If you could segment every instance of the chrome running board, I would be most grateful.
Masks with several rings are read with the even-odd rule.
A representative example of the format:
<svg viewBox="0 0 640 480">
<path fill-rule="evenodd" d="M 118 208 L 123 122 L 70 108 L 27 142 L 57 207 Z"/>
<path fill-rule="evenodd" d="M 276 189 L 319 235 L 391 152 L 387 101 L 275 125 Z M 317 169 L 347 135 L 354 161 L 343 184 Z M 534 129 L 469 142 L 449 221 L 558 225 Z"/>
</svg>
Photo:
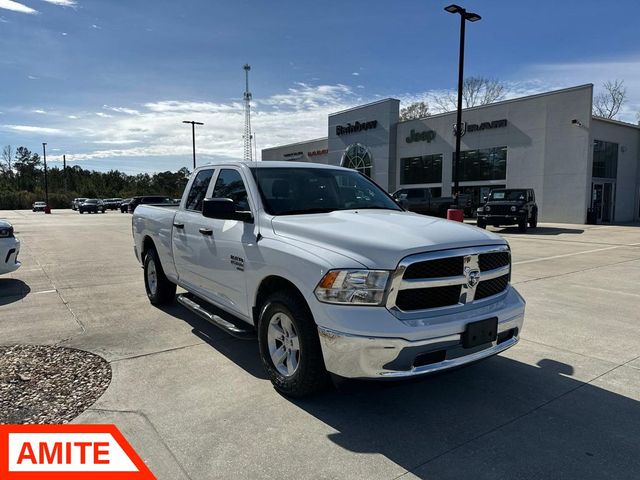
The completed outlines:
<svg viewBox="0 0 640 480">
<path fill-rule="evenodd" d="M 207 307 L 212 308 L 207 302 L 196 297 L 190 294 L 181 294 L 177 296 L 177 301 L 182 305 L 200 317 L 229 334 L 237 338 L 244 339 L 255 339 L 256 335 L 255 331 L 252 327 L 241 320 L 236 320 L 226 319 L 208 310 Z"/>
</svg>

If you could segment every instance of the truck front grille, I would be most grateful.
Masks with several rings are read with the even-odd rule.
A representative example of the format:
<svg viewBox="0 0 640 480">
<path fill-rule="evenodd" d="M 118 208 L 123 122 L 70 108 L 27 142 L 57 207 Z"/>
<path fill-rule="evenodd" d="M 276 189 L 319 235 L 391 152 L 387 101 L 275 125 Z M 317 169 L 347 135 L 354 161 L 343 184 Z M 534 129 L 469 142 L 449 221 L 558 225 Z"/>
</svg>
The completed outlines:
<svg viewBox="0 0 640 480">
<path fill-rule="evenodd" d="M 463 257 L 450 257 L 439 259 L 414 263 L 408 266 L 402 278 L 406 279 L 435 278 L 442 277 L 448 277 L 460 275 L 463 273 Z"/>
<path fill-rule="evenodd" d="M 403 312 L 410 312 L 466 305 L 504 292 L 508 287 L 510 276 L 510 253 L 507 245 L 472 247 L 412 255 L 402 260 L 394 273 L 387 301 L 387 309 Z"/>
<path fill-rule="evenodd" d="M 483 299 L 500 293 L 506 289 L 509 281 L 509 274 L 497 278 L 480 282 L 476 289 L 475 296 L 475 300 Z"/>
</svg>

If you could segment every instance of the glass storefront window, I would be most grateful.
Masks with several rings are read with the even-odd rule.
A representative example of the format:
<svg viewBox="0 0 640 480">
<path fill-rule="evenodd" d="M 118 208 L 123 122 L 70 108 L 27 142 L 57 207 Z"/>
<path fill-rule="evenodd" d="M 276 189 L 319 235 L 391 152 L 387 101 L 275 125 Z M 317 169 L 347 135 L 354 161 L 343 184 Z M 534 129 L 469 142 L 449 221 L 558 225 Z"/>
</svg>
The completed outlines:
<svg viewBox="0 0 640 480">
<path fill-rule="evenodd" d="M 430 155 L 411 157 L 401 159 L 401 174 L 400 183 L 404 185 L 432 183 L 440 183 L 442 180 L 442 154 Z"/>
<path fill-rule="evenodd" d="M 592 176 L 599 178 L 617 178 L 618 148 L 619 147 L 617 143 L 595 140 L 594 144 L 593 163 Z"/>
<path fill-rule="evenodd" d="M 497 180 L 502 180 L 506 179 L 507 146 L 465 151 L 461 152 L 460 171 L 459 181 L 474 181 Z M 453 160 L 452 164 L 453 174 L 453 178 L 455 178 L 455 153 L 453 153 Z"/>
<path fill-rule="evenodd" d="M 348 147 L 343 154 L 341 162 L 341 166 L 356 170 L 368 177 L 371 177 L 372 171 L 372 163 L 371 154 L 366 146 L 356 142 Z"/>
</svg>

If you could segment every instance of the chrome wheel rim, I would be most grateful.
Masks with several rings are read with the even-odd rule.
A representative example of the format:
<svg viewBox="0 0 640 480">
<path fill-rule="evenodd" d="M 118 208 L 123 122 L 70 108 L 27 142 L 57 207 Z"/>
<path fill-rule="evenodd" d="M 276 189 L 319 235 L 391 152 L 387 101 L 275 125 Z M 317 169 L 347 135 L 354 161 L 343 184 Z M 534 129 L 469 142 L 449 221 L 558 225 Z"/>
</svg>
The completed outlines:
<svg viewBox="0 0 640 480">
<path fill-rule="evenodd" d="M 157 273 L 154 259 L 152 257 L 147 264 L 147 283 L 151 294 L 155 296 L 157 289 Z"/>
<path fill-rule="evenodd" d="M 291 377 L 298 369 L 300 357 L 300 346 L 297 332 L 291 318 L 282 312 L 278 312 L 273 315 L 269 321 L 267 333 L 267 340 L 270 357 L 274 366 L 280 374 L 286 377 Z"/>
</svg>

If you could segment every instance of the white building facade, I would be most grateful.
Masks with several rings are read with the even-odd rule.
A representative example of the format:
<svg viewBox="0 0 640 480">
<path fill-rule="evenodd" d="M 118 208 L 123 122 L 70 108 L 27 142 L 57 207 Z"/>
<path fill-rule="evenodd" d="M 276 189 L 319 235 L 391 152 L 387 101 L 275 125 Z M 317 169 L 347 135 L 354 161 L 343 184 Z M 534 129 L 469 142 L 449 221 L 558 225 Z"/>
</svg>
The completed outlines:
<svg viewBox="0 0 640 480">
<path fill-rule="evenodd" d="M 640 126 L 592 117 L 593 86 L 589 84 L 571 88 L 470 108 L 463 111 L 464 134 L 461 139 L 460 184 L 462 191 L 471 195 L 476 205 L 493 188 L 534 188 L 541 222 L 586 223 L 589 208 L 598 223 L 620 223 L 640 220 Z M 328 117 L 328 137 L 262 150 L 262 160 L 292 160 L 341 165 L 357 169 L 391 192 L 405 187 L 430 187 L 435 195 L 450 196 L 452 191 L 455 150 L 455 111 L 399 123 L 399 100 L 386 99 L 333 114 Z"/>
</svg>

